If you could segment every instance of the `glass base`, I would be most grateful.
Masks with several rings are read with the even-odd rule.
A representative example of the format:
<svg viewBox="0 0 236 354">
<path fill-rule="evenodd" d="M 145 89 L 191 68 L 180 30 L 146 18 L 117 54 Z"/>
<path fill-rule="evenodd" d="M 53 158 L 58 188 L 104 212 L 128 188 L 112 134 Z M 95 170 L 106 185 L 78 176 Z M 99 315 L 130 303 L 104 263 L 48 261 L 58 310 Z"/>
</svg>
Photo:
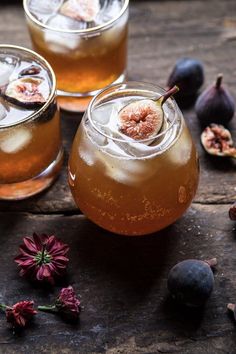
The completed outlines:
<svg viewBox="0 0 236 354">
<path fill-rule="evenodd" d="M 56 159 L 42 172 L 37 176 L 25 181 L 16 183 L 6 184 L 0 184 L 0 200 L 19 200 L 27 198 L 36 194 L 42 191 L 50 186 L 53 182 L 59 173 L 62 166 L 63 160 L 63 151 L 62 147 L 58 154 Z"/>
<path fill-rule="evenodd" d="M 102 89 L 97 90 L 84 93 L 78 93 L 66 92 L 61 90 L 57 90 L 57 100 L 61 109 L 66 111 L 75 112 L 83 112 L 86 110 L 89 103 L 93 97 L 99 93 Z M 126 78 L 126 73 L 121 74 L 120 77 L 109 85 L 115 84 L 118 84 L 124 82 Z"/>
</svg>

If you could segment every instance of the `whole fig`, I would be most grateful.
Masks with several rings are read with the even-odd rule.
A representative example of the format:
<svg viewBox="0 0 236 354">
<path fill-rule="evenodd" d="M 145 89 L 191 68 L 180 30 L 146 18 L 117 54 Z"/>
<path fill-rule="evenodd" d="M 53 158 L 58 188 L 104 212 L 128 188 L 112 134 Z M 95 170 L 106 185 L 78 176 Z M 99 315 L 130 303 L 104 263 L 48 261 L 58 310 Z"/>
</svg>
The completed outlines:
<svg viewBox="0 0 236 354">
<path fill-rule="evenodd" d="M 203 65 L 201 61 L 191 58 L 180 58 L 176 63 L 169 77 L 167 85 L 170 87 L 177 85 L 180 90 L 175 96 L 178 103 L 182 103 L 185 102 L 192 99 L 190 98 L 196 98 L 199 89 L 202 85 L 204 81 L 204 74 Z"/>
<path fill-rule="evenodd" d="M 198 98 L 195 107 L 196 112 L 197 116 L 201 123 L 201 124 L 205 126 L 211 123 L 221 124 L 225 125 L 233 118 L 235 110 L 235 104 L 234 100 L 232 96 L 229 92 L 222 84 L 223 75 L 219 74 L 216 79 L 216 83 L 205 90 L 202 93 Z"/>
<path fill-rule="evenodd" d="M 168 277 L 168 288 L 173 298 L 178 302 L 184 305 L 192 307 L 196 307 L 203 306 L 209 297 L 213 289 L 214 283 L 214 276 L 211 268 L 215 266 L 217 263 L 216 257 L 208 261 L 202 261 L 194 259 L 185 260 L 175 265 L 170 271 Z"/>
</svg>

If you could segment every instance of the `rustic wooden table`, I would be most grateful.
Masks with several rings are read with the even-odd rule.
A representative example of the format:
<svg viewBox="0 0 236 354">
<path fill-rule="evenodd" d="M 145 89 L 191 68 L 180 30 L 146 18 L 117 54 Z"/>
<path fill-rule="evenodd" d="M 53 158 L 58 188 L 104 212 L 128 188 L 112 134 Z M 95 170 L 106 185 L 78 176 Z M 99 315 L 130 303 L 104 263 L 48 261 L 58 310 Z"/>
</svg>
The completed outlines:
<svg viewBox="0 0 236 354">
<path fill-rule="evenodd" d="M 226 309 L 226 303 L 236 301 L 236 226 L 228 217 L 229 206 L 236 198 L 235 161 L 211 158 L 204 153 L 199 141 L 200 130 L 193 108 L 183 112 L 196 143 L 200 157 L 201 177 L 198 192 L 190 209 L 179 221 L 158 234 L 136 239 L 116 236 L 97 227 L 87 220 L 76 208 L 67 185 L 66 166 L 72 141 L 81 117 L 80 115 L 62 114 L 63 140 L 66 152 L 64 166 L 59 178 L 50 190 L 26 201 L 0 203 L 0 302 L 14 303 L 20 299 L 33 298 L 37 303 L 48 303 L 57 293 L 58 287 L 53 294 L 34 287 L 19 277 L 13 259 L 22 237 L 37 232 L 55 233 L 71 246 L 68 283 L 73 285 L 82 298 L 83 309 L 79 325 L 73 326 L 65 323 L 55 316 L 40 313 L 34 323 L 20 335 L 14 337 L 6 325 L 4 316 L 0 316 L 0 353 L 176 353 L 236 353 L 236 328 Z M 236 98 L 236 0 L 152 1 L 131 1 L 130 11 L 129 72 L 130 79 L 149 81 L 164 86 L 171 69 L 178 58 L 188 56 L 201 59 L 205 65 L 206 83 L 210 83 L 218 72 L 222 72 L 232 92 Z M 168 298 L 166 283 L 168 271 L 176 262 L 189 258 L 204 259 L 217 256 L 219 262 L 214 292 L 204 310 L 193 311 L 177 308 Z M 21 5 L 7 2 L 0 4 L 0 42 L 16 44 L 31 47 Z M 235 119 L 230 128 L 236 140 L 236 124 Z"/>
</svg>

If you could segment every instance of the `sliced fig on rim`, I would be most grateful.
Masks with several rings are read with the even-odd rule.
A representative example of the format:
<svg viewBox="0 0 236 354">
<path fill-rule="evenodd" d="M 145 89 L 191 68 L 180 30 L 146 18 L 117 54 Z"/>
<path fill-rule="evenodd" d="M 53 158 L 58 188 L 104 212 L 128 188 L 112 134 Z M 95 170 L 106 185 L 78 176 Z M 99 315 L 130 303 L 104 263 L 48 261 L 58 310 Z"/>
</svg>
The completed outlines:
<svg viewBox="0 0 236 354">
<path fill-rule="evenodd" d="M 164 116 L 163 105 L 167 99 L 179 91 L 179 87 L 174 86 L 163 95 L 157 98 L 151 99 L 143 99 L 129 103 L 120 110 L 118 114 L 118 123 L 120 132 L 131 138 L 135 140 L 145 140 L 150 138 L 154 138 L 161 130 L 164 124 Z"/>
<path fill-rule="evenodd" d="M 76 20 L 88 22 L 94 21 L 100 9 L 100 5 L 99 0 L 68 0 L 61 6 L 60 11 L 60 13 L 65 16 L 69 17 Z"/>
<path fill-rule="evenodd" d="M 20 77 L 24 76 L 28 76 L 37 75 L 41 72 L 41 68 L 39 66 L 35 65 L 30 65 L 32 66 L 27 67 L 21 71 L 20 71 L 19 75 Z"/>
<path fill-rule="evenodd" d="M 25 77 L 13 81 L 8 84 L 2 91 L 2 95 L 10 102 L 17 105 L 21 106 L 27 109 L 37 108 L 43 106 L 46 101 L 46 99 L 43 94 L 41 88 L 40 90 L 40 85 L 43 83 L 44 79 L 40 78 Z"/>
<path fill-rule="evenodd" d="M 162 108 L 153 101 L 147 99 L 145 100 L 135 101 L 125 107 L 122 111 L 118 116 L 119 120 L 119 128 L 120 132 L 135 140 L 149 139 L 157 135 L 161 128 L 163 123 L 163 113 Z"/>
<path fill-rule="evenodd" d="M 205 128 L 201 135 L 201 140 L 202 144 L 205 149 L 209 154 L 217 156 L 234 157 L 236 158 L 236 147 L 234 147 L 234 146 L 230 131 L 223 126 L 221 125 L 215 124 L 211 124 L 211 125 Z"/>
</svg>

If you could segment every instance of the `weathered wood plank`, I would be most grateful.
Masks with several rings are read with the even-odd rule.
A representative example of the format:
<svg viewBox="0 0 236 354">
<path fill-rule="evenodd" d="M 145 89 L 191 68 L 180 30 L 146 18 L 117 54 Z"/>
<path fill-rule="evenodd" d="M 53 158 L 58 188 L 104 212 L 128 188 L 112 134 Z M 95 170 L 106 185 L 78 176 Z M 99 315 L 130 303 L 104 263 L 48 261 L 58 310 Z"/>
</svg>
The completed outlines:
<svg viewBox="0 0 236 354">
<path fill-rule="evenodd" d="M 0 213 L 1 236 L 0 271 L 1 286 L 0 293 L 0 301 L 11 302 L 26 298 L 35 300 L 36 304 L 44 304 L 50 302 L 58 291 L 51 293 L 31 285 L 25 280 L 19 278 L 13 259 L 22 237 L 35 231 L 39 233 L 43 232 L 54 233 L 70 245 L 70 261 L 68 283 L 73 284 L 76 290 L 81 296 L 83 308 L 79 325 L 74 327 L 63 322 L 57 317 L 40 313 L 37 317 L 34 325 L 27 329 L 21 337 L 14 337 L 6 328 L 4 316 L 0 315 L 0 353 L 28 353 L 32 352 L 59 353 L 174 353 L 235 353 L 235 326 L 227 314 L 226 307 L 227 302 L 236 300 L 235 289 L 235 264 L 236 260 L 235 225 L 227 217 L 228 206 L 195 205 L 181 220 L 158 234 L 145 237 L 135 238 L 120 237 L 103 231 L 81 216 L 40 215 Z M 204 310 L 190 311 L 174 306 L 168 297 L 166 282 L 168 271 L 176 262 L 189 258 L 204 259 L 217 256 L 219 264 L 215 276 L 216 281 L 214 291 Z"/>
</svg>

